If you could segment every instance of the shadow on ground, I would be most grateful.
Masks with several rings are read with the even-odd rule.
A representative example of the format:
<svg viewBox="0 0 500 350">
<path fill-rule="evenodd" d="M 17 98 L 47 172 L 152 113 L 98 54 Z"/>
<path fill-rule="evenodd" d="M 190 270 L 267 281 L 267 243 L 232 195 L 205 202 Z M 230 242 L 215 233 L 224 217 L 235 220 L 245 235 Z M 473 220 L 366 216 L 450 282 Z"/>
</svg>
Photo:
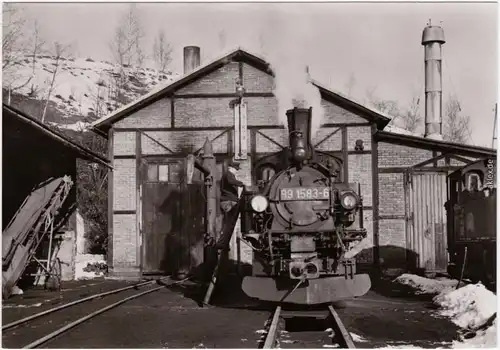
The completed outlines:
<svg viewBox="0 0 500 350">
<path fill-rule="evenodd" d="M 357 273 L 366 273 L 370 275 L 372 286 L 369 292 L 372 296 L 376 294 L 382 297 L 407 301 L 422 301 L 429 302 L 429 307 L 432 307 L 432 295 L 415 294 L 414 288 L 394 282 L 395 278 L 405 272 L 423 275 L 417 268 L 418 255 L 414 252 L 400 247 L 390 245 L 379 247 L 380 263 L 378 267 L 372 263 L 358 264 Z M 238 266 L 236 262 L 230 260 L 224 271 L 218 277 L 217 284 L 210 301 L 210 305 L 226 308 L 241 308 L 259 310 L 268 310 L 273 307 L 273 303 L 265 302 L 248 297 L 243 291 L 241 287 L 243 276 L 250 274 L 251 266 Z M 196 277 L 184 283 L 170 287 L 171 290 L 182 293 L 184 297 L 192 299 L 201 307 L 208 285 L 202 281 L 204 277 L 208 281 L 205 271 L 210 270 L 202 264 L 190 273 Z M 324 309 L 324 305 L 304 306 L 284 304 L 284 308 L 292 310 L 300 310 L 305 308 L 309 310 Z M 357 257 L 361 261 L 371 260 L 372 249 L 367 249 L 360 252 Z M 338 308 L 345 308 L 345 303 L 341 301 L 333 304 Z M 358 298 L 363 299 L 363 296 Z"/>
</svg>

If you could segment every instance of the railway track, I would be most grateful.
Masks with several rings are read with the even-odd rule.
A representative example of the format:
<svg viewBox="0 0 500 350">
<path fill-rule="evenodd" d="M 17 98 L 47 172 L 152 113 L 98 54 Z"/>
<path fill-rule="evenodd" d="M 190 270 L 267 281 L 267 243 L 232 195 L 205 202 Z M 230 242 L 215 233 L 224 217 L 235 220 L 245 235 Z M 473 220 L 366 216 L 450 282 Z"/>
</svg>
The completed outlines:
<svg viewBox="0 0 500 350">
<path fill-rule="evenodd" d="M 2 326 L 2 340 L 4 346 L 9 347 L 36 348 L 54 339 L 64 333 L 105 312 L 115 308 L 129 301 L 160 290 L 167 287 L 184 282 L 186 280 L 182 280 L 171 283 L 152 281 L 143 282 L 122 288 L 96 294 L 61 305 L 15 321 Z M 136 292 L 141 289 L 146 289 L 140 292 Z M 22 346 L 18 344 L 27 344 Z M 61 312 L 64 310 L 68 312 Z"/>
<path fill-rule="evenodd" d="M 329 305 L 326 310 L 319 313 L 307 311 L 292 312 L 284 311 L 280 305 L 276 307 L 266 325 L 266 334 L 261 340 L 259 346 L 261 348 L 267 349 L 279 347 L 282 348 L 318 348 L 325 347 L 348 348 L 355 348 L 354 343 L 349 333 L 343 324 L 333 306 Z M 294 326 L 292 321 L 296 321 L 302 319 L 301 326 Z M 285 328 L 291 328 L 292 332 L 287 331 Z M 286 327 L 286 323 L 290 323 L 290 327 Z M 294 323 L 298 325 L 299 321 Z"/>
</svg>

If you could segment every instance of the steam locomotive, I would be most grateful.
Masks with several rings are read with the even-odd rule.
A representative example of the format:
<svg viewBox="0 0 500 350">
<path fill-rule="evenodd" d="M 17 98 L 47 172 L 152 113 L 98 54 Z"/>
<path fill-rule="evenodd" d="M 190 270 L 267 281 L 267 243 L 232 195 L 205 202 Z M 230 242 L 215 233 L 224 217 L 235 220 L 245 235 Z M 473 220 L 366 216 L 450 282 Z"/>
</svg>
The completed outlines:
<svg viewBox="0 0 500 350">
<path fill-rule="evenodd" d="M 453 277 L 458 279 L 462 277 L 470 279 L 475 283 L 481 281 L 486 287 L 493 287 L 496 283 L 496 186 L 496 159 L 489 158 L 474 162 L 448 175 L 448 200 L 446 204 L 447 218 L 448 249 L 450 260 L 447 272 Z"/>
<path fill-rule="evenodd" d="M 313 149 L 311 142 L 312 109 L 294 108 L 286 112 L 289 132 L 289 147 L 282 151 L 273 165 L 274 173 L 270 178 L 261 180 L 258 186 L 246 188 L 243 194 L 241 214 L 242 237 L 253 249 L 252 275 L 243 278 L 242 289 L 248 296 L 266 301 L 312 305 L 332 302 L 365 294 L 372 287 L 368 274 L 356 274 L 356 259 L 343 256 L 355 243 L 367 236 L 362 223 L 362 199 L 358 184 L 343 182 L 340 176 L 343 160 Z"/>
</svg>

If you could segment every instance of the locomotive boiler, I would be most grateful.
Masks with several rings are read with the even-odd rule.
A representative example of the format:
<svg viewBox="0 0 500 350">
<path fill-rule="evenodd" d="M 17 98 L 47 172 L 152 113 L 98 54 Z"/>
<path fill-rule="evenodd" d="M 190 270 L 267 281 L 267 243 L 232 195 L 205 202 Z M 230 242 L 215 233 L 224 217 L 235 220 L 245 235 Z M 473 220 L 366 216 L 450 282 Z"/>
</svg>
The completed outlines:
<svg viewBox="0 0 500 350">
<path fill-rule="evenodd" d="M 312 147 L 311 140 L 312 109 L 295 108 L 287 111 L 289 138 L 289 147 L 283 151 L 280 164 L 275 164 L 276 171 L 271 178 L 261 181 L 260 185 L 244 190 L 241 213 L 242 227 L 242 237 L 253 249 L 252 275 L 243 278 L 242 289 L 248 296 L 266 301 L 302 304 L 320 304 L 363 295 L 371 288 L 371 282 L 368 274 L 356 274 L 356 259 L 343 256 L 355 243 L 367 236 L 362 224 L 362 199 L 358 184 L 344 182 L 340 177 L 342 159 L 322 156 Z"/>
</svg>

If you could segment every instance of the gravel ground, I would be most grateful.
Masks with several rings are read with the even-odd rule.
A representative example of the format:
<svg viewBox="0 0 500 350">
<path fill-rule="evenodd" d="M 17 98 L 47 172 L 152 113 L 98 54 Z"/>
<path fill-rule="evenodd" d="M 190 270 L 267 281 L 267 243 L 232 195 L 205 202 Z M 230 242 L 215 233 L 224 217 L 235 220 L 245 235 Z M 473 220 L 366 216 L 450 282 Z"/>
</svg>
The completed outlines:
<svg viewBox="0 0 500 350">
<path fill-rule="evenodd" d="M 242 297 L 241 291 L 225 291 L 214 295 L 214 303 L 218 306 L 200 307 L 195 300 L 199 300 L 196 290 L 188 284 L 187 288 L 164 289 L 128 302 L 92 319 L 42 346 L 49 348 L 197 348 L 255 348 L 262 334 L 265 322 L 270 316 L 271 307 Z M 429 298 L 413 297 L 403 288 L 390 283 L 379 283 L 365 296 L 336 305 L 337 312 L 352 335 L 357 346 L 364 348 L 404 345 L 432 348 L 439 347 L 449 347 L 456 334 L 457 327 L 447 320 L 433 315 L 436 311 Z M 65 285 L 62 295 L 41 291 L 27 291 L 25 295 L 11 298 L 5 304 L 30 304 L 43 303 L 41 307 L 19 308 L 3 308 L 3 324 L 55 305 L 92 294 L 125 286 L 133 282 L 103 280 L 90 282 L 76 282 L 72 285 Z M 285 320 L 280 337 L 282 348 L 328 347 L 331 343 L 327 332 L 320 332 L 326 323 L 305 318 L 297 319 Z M 111 300 L 106 298 L 56 315 L 32 325 L 30 338 L 52 330 L 51 325 L 65 324 L 80 317 L 86 312 L 105 306 Z M 27 338 L 22 337 L 22 329 L 18 328 L 3 334 L 3 345 L 9 347 L 26 345 Z M 123 297 L 139 292 L 134 290 L 127 294 L 119 294 Z M 314 324 L 316 333 L 306 329 Z M 120 298 L 116 295 L 114 301 Z"/>
</svg>

